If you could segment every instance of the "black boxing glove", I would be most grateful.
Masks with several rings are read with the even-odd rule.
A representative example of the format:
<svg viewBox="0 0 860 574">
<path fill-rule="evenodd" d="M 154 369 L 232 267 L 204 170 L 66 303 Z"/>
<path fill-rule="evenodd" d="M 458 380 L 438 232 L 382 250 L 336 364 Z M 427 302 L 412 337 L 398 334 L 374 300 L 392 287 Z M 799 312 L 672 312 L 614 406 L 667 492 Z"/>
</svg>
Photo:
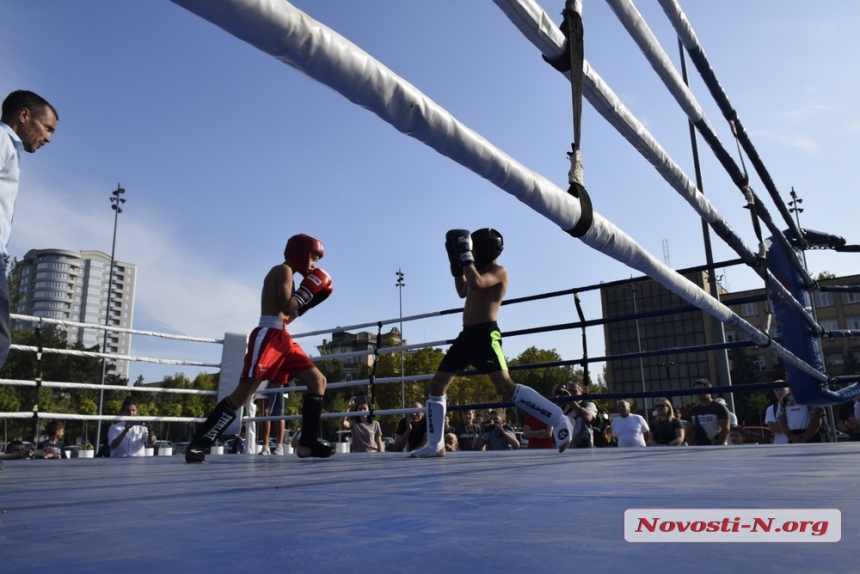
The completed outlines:
<svg viewBox="0 0 860 574">
<path fill-rule="evenodd" d="M 447 252 L 450 265 L 450 270 L 453 277 L 459 277 L 463 275 L 462 269 L 459 262 L 459 258 L 456 252 L 452 243 L 446 241 L 445 247 Z"/>
<path fill-rule="evenodd" d="M 461 268 L 470 265 L 474 265 L 474 257 L 472 251 L 472 243 L 470 231 L 463 229 L 449 230 L 446 234 L 446 248 L 449 248 L 449 253 L 453 252 L 452 265 L 452 274 L 454 263 L 458 264 Z"/>
</svg>

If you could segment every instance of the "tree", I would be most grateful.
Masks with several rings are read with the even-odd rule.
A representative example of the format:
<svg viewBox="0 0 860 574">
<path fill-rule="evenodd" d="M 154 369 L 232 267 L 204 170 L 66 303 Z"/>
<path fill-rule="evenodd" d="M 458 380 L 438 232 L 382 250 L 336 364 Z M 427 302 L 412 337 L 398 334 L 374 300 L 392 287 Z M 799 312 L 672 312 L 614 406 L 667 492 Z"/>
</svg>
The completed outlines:
<svg viewBox="0 0 860 574">
<path fill-rule="evenodd" d="M 765 410 L 770 403 L 767 394 L 759 392 L 739 394 L 739 404 L 737 410 L 738 419 L 743 425 L 747 425 L 757 421 L 757 426 L 765 426 L 763 420 L 763 415 Z"/>
<path fill-rule="evenodd" d="M 729 350 L 729 358 L 731 362 L 731 379 L 741 384 L 755 382 L 758 380 L 758 370 L 755 363 L 744 347 L 739 347 Z"/>
<path fill-rule="evenodd" d="M 511 370 L 511 376 L 518 383 L 531 387 L 543 396 L 552 397 L 555 388 L 565 385 L 571 381 L 582 382 L 583 372 L 567 365 L 544 367 Z M 532 346 L 523 351 L 519 356 L 509 362 L 509 367 L 523 366 L 561 362 L 562 358 L 555 349 L 551 350 L 538 349 Z"/>
</svg>

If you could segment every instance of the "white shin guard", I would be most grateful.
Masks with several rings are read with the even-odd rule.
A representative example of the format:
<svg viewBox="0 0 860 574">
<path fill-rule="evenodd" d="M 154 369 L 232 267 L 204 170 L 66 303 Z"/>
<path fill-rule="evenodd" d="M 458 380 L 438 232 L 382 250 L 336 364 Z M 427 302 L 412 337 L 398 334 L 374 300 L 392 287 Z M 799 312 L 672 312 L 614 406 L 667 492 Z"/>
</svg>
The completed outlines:
<svg viewBox="0 0 860 574">
<path fill-rule="evenodd" d="M 572 438 L 572 426 L 560 407 L 528 386 L 517 384 L 512 398 L 515 406 L 534 416 L 549 426 L 553 426 L 553 433 L 557 448 L 564 450 Z"/>
<path fill-rule="evenodd" d="M 428 444 L 436 445 L 441 447 L 444 443 L 444 439 L 445 419 L 447 407 L 447 395 L 437 396 L 428 396 L 426 407 L 427 433 L 427 440 Z"/>
<path fill-rule="evenodd" d="M 443 437 L 445 425 L 446 405 L 447 400 L 445 395 L 441 396 L 431 396 L 428 397 L 426 408 L 427 443 L 410 454 L 410 458 L 428 458 L 440 456 L 444 456 L 444 437 Z"/>
</svg>

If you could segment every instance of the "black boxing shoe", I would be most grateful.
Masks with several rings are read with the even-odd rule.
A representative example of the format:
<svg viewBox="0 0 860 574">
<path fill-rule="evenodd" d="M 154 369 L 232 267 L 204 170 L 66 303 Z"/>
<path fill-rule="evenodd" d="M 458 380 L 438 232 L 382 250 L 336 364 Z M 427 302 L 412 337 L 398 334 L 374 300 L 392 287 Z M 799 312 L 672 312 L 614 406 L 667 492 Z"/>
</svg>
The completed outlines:
<svg viewBox="0 0 860 574">
<path fill-rule="evenodd" d="M 185 454 L 185 459 L 186 463 L 195 463 L 200 464 L 205 463 L 205 448 L 201 446 L 191 443 L 187 448 Z"/>
<path fill-rule="evenodd" d="M 317 458 L 328 458 L 335 454 L 336 450 L 329 441 L 318 438 L 310 445 L 300 443 L 296 450 L 296 455 L 300 458 L 316 457 Z"/>
</svg>

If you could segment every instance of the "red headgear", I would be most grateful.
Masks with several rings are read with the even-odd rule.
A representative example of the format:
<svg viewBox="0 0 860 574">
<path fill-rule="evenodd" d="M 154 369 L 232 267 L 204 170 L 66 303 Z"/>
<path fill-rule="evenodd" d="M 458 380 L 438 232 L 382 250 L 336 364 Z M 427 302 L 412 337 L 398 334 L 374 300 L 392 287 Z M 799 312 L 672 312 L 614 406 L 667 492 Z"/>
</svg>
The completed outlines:
<svg viewBox="0 0 860 574">
<path fill-rule="evenodd" d="M 324 254 L 324 247 L 320 241 L 305 234 L 298 234 L 289 239 L 284 253 L 286 258 L 294 268 L 304 276 L 307 276 L 310 270 L 312 256 L 315 254 L 321 259 Z"/>
</svg>

